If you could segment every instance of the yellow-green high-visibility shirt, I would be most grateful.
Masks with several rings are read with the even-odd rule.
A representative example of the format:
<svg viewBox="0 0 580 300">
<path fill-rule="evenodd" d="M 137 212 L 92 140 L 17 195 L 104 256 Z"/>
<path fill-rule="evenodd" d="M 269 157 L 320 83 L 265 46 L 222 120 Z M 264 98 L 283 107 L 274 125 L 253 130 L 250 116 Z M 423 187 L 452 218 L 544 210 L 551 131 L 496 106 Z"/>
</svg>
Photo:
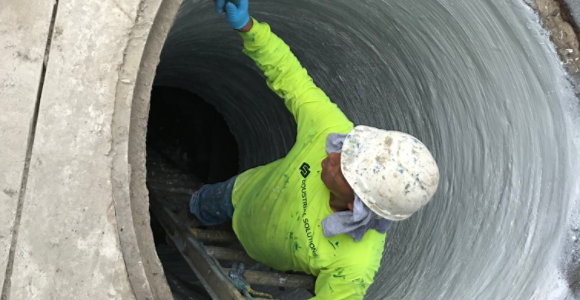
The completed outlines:
<svg viewBox="0 0 580 300">
<path fill-rule="evenodd" d="M 317 276 L 315 288 L 316 299 L 362 299 L 380 265 L 386 235 L 371 229 L 367 231 L 361 241 L 357 242 L 344 233 L 328 238 L 323 235 L 321 221 L 333 212 L 329 205 L 330 193 L 321 179 L 321 162 L 326 156 L 325 143 L 328 133 L 348 133 L 354 126 L 339 108 L 315 84 L 285 43 L 271 32 L 268 24 L 260 23 L 253 19 L 254 25 L 248 33 L 241 33 L 244 43 L 244 53 L 253 59 L 266 76 L 268 86 L 284 100 L 286 106 L 293 115 L 298 125 L 296 143 L 285 157 L 268 164 L 247 170 L 239 175 L 235 183 L 232 196 L 234 209 L 233 220 L 233 229 L 249 256 L 273 268 L 284 271 L 288 270 L 305 272 Z"/>
</svg>

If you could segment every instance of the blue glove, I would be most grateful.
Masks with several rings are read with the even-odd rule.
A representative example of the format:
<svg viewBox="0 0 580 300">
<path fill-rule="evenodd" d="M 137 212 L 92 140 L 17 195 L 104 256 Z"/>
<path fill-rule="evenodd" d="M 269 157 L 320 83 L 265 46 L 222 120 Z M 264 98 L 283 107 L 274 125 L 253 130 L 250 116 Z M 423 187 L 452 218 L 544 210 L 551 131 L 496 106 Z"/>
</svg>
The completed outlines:
<svg viewBox="0 0 580 300">
<path fill-rule="evenodd" d="M 238 30 L 244 27 L 250 20 L 249 11 L 248 13 L 249 0 L 215 0 L 214 8 L 217 13 L 226 13 L 228 23 L 229 23 L 232 28 Z M 238 2 L 237 6 L 234 2 Z"/>
</svg>

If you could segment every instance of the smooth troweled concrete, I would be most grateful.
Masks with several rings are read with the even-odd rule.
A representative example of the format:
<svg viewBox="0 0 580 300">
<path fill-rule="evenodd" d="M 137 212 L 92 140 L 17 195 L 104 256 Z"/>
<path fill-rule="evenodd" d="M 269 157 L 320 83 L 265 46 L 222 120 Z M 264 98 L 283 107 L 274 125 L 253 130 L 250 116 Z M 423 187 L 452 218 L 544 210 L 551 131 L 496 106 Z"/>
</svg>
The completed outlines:
<svg viewBox="0 0 580 300">
<path fill-rule="evenodd" d="M 358 1 L 340 0 L 251 0 L 253 17 L 270 24 L 272 31 L 285 40 L 313 79 L 354 123 L 411 133 L 423 141 L 432 152 L 440 167 L 440 186 L 432 201 L 409 219 L 395 224 L 389 229 L 381 266 L 367 294 L 369 299 L 571 299 L 574 278 L 568 275 L 578 258 L 565 244 L 575 219 L 569 212 L 577 206 L 579 180 L 577 100 L 549 35 L 541 26 L 537 12 L 523 1 L 483 0 Z M 212 13 L 212 1 L 185 0 L 164 48 L 156 79 L 157 84 L 186 89 L 212 103 L 224 116 L 238 142 L 241 168 L 248 168 L 283 157 L 294 143 L 295 125 L 281 100 L 270 91 L 255 63 L 241 52 L 242 42 L 221 16 Z"/>
</svg>

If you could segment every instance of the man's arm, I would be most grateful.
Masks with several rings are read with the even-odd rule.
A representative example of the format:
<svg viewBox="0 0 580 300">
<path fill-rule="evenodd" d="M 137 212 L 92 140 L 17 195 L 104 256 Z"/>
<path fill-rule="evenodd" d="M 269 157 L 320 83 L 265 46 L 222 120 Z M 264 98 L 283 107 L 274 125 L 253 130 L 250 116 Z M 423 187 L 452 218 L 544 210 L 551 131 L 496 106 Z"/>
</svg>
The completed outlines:
<svg viewBox="0 0 580 300">
<path fill-rule="evenodd" d="M 276 35 L 272 33 L 268 24 L 259 22 L 251 17 L 250 20 L 244 27 L 239 30 L 244 42 L 244 53 L 254 60 L 257 65 L 264 73 L 267 78 L 267 84 L 273 91 L 285 101 L 286 106 L 295 117 L 298 123 L 301 107 L 307 104 L 313 104 L 308 111 L 322 114 L 331 113 L 333 116 L 336 112 L 341 121 L 345 120 L 348 121 L 344 115 L 320 88 L 316 86 L 311 78 L 291 51 L 288 45 Z"/>
<path fill-rule="evenodd" d="M 230 26 L 239 31 L 244 43 L 244 53 L 254 60 L 257 65 L 264 73 L 267 78 L 267 84 L 273 91 L 285 101 L 285 105 L 293 115 L 298 126 L 297 142 L 301 137 L 307 138 L 327 130 L 342 133 L 349 132 L 352 128 L 352 124 L 336 104 L 332 103 L 327 95 L 313 83 L 312 79 L 301 65 L 288 46 L 281 39 L 271 32 L 268 24 L 261 23 L 249 16 L 249 0 L 215 0 L 215 10 L 219 13 L 225 13 Z"/>
</svg>

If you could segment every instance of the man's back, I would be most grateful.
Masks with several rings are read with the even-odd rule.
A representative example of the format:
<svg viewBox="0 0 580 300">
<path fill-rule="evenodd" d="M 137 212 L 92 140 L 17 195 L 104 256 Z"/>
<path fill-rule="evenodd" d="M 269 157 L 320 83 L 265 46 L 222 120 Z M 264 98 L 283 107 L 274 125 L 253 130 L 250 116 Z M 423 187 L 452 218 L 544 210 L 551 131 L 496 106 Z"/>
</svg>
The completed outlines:
<svg viewBox="0 0 580 300">
<path fill-rule="evenodd" d="M 351 299 L 362 298 L 379 267 L 386 235 L 370 229 L 358 243 L 344 233 L 327 239 L 322 233 L 321 222 L 333 212 L 329 205 L 330 193 L 321 179 L 321 162 L 327 155 L 325 149 L 326 136 L 331 133 L 348 133 L 354 126 L 333 102 L 316 86 L 291 52 L 287 45 L 271 32 L 267 24 L 261 24 L 254 20 L 252 31 L 242 34 L 246 52 L 264 72 L 268 79 L 268 85 L 285 100 L 286 105 L 295 118 L 298 128 L 296 143 L 287 156 L 267 165 L 248 170 L 237 177 L 232 197 L 234 207 L 233 224 L 234 230 L 249 255 L 255 259 L 277 269 L 301 271 L 318 276 L 316 287 L 316 297 L 336 299 Z"/>
</svg>

